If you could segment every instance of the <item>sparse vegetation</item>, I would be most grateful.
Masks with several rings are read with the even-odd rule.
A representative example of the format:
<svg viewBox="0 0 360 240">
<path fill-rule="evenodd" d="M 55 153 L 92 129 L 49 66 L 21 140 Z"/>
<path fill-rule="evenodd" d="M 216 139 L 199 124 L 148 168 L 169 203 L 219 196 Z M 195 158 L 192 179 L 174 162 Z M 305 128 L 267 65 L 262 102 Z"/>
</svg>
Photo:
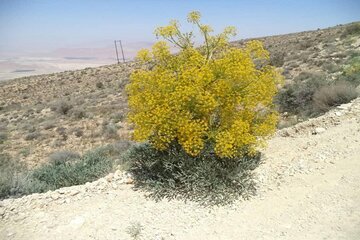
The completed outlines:
<svg viewBox="0 0 360 240">
<path fill-rule="evenodd" d="M 71 114 L 74 118 L 78 119 L 82 119 L 87 117 L 87 113 L 86 112 L 83 108 L 77 107 L 72 109 L 71 110 Z"/>
<path fill-rule="evenodd" d="M 49 121 L 45 121 L 42 125 L 44 130 L 47 130 L 52 129 L 56 127 L 56 124 L 54 120 L 47 120 Z"/>
<path fill-rule="evenodd" d="M 40 133 L 36 131 L 37 132 L 32 132 L 26 135 L 24 139 L 27 141 L 31 141 L 36 139 L 40 137 L 41 134 Z"/>
<path fill-rule="evenodd" d="M 126 231 L 130 236 L 131 238 L 135 240 L 139 240 L 141 236 L 143 228 L 143 226 L 138 222 L 134 222 L 128 227 L 127 227 Z"/>
<path fill-rule="evenodd" d="M 114 123 L 105 121 L 102 125 L 102 132 L 104 137 L 110 139 L 117 139 L 119 137 L 117 133 L 118 128 Z"/>
<path fill-rule="evenodd" d="M 331 62 L 327 62 L 323 64 L 323 70 L 324 68 L 327 72 L 331 73 L 340 72 L 342 70 L 341 66 L 340 66 L 337 64 L 335 64 Z"/>
<path fill-rule="evenodd" d="M 25 148 L 23 149 L 18 153 L 21 155 L 25 157 L 29 156 L 31 153 L 31 149 L 29 148 Z"/>
<path fill-rule="evenodd" d="M 0 144 L 4 143 L 8 138 L 8 134 L 5 132 L 0 132 Z"/>
<path fill-rule="evenodd" d="M 79 138 L 80 136 L 81 138 L 84 134 L 83 130 L 79 128 L 75 128 L 73 131 L 74 135 Z"/>
<path fill-rule="evenodd" d="M 17 159 L 12 159 L 10 155 L 5 153 L 0 153 L 0 199 L 10 195 L 15 194 L 21 182 L 21 174 L 24 170 L 24 165 L 20 163 Z"/>
<path fill-rule="evenodd" d="M 62 115 L 66 115 L 70 110 L 70 109 L 74 108 L 72 107 L 74 106 L 67 101 L 62 100 L 55 102 L 51 107 L 52 110 Z"/>
<path fill-rule="evenodd" d="M 119 113 L 115 113 L 110 116 L 110 118 L 115 122 L 113 123 L 117 123 L 124 120 L 125 117 L 123 113 L 121 112 L 117 112 Z"/>
<path fill-rule="evenodd" d="M 27 169 L 25 165 L 21 163 L 7 154 L 0 154 L 0 199 L 9 196 L 19 196 L 39 192 L 44 192 L 64 187 L 82 184 L 96 180 L 104 176 L 114 170 L 114 166 L 120 164 L 123 169 L 129 168 L 129 164 L 122 158 L 123 153 L 132 146 L 132 142 L 126 141 L 119 141 L 87 152 L 82 156 L 76 152 L 68 151 L 61 151 L 50 154 L 48 162 L 34 169 Z M 29 150 L 23 150 L 25 154 Z"/>
</svg>

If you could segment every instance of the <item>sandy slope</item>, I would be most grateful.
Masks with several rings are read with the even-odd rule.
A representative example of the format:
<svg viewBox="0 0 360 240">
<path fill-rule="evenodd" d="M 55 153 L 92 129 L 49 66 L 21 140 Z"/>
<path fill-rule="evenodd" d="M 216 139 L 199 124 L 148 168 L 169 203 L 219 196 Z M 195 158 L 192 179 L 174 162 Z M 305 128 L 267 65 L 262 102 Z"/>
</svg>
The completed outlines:
<svg viewBox="0 0 360 240">
<path fill-rule="evenodd" d="M 83 191 L 64 197 L 61 201 L 56 197 L 52 198 L 50 193 L 14 200 L 0 201 L 0 213 L 3 217 L 0 223 L 0 239 L 131 239 L 126 230 L 133 222 L 139 222 L 143 227 L 141 239 L 305 239 L 360 239 L 360 98 L 352 103 L 330 112 L 324 116 L 304 123 L 293 128 L 280 131 L 270 142 L 265 152 L 266 162 L 256 170 L 260 186 L 258 195 L 249 201 L 239 202 L 231 206 L 212 208 L 202 208 L 191 202 L 169 201 L 156 202 L 146 199 L 142 193 L 133 191 L 130 185 L 120 185 L 115 189 L 108 189 L 104 191 Z M 325 129 L 317 129 L 318 134 L 312 134 L 317 126 Z M 87 187 L 80 186 L 79 190 Z"/>
</svg>

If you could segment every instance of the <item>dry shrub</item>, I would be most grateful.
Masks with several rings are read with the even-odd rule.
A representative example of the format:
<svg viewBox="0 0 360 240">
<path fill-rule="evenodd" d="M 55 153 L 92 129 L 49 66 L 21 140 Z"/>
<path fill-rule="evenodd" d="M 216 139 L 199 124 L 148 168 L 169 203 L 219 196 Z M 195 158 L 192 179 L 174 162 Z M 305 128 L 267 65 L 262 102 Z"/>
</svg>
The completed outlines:
<svg viewBox="0 0 360 240">
<path fill-rule="evenodd" d="M 303 72 L 295 78 L 293 83 L 285 85 L 281 90 L 276 97 L 275 101 L 279 108 L 280 112 L 287 112 L 291 114 L 295 114 L 301 116 L 314 116 L 313 108 L 313 97 L 315 92 L 325 86 L 327 86 L 327 82 L 324 75 L 319 73 Z"/>
<path fill-rule="evenodd" d="M 273 66 L 278 67 L 282 67 L 284 65 L 285 59 L 285 53 L 283 52 L 272 52 L 270 56 L 270 64 Z"/>
<path fill-rule="evenodd" d="M 72 110 L 73 106 L 70 102 L 62 100 L 58 100 L 60 101 L 55 102 L 51 107 L 52 110 L 62 115 L 66 115 L 70 110 L 71 108 Z"/>
<path fill-rule="evenodd" d="M 358 96 L 357 92 L 353 85 L 347 82 L 339 82 L 329 86 L 325 86 L 316 91 L 313 98 L 314 104 L 315 109 L 320 112 L 325 112 L 329 110 L 330 108 L 350 101 Z"/>
</svg>

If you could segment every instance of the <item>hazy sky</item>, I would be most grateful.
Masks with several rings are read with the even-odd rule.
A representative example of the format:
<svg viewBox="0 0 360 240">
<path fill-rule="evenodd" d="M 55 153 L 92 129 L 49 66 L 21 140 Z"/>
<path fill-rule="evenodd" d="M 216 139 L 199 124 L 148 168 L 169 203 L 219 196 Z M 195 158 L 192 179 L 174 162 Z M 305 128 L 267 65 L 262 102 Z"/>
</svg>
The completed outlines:
<svg viewBox="0 0 360 240">
<path fill-rule="evenodd" d="M 121 39 L 128 43 L 133 42 L 150 42 L 154 41 L 153 31 L 156 26 L 167 24 L 169 19 L 177 19 L 185 21 L 187 13 L 192 10 L 199 10 L 203 16 L 203 22 L 211 24 L 214 28 L 220 30 L 229 24 L 237 27 L 239 34 L 236 38 L 243 38 L 270 35 L 322 28 L 360 20 L 360 0 L 354 0 L 256 0 L 239 1 L 183 0 L 155 0 L 151 1 L 139 0 L 118 1 L 104 0 L 93 1 L 77 0 L 0 0 L 0 52 L 25 51 L 35 52 L 40 51 L 52 51 L 58 48 L 79 47 L 101 47 L 112 44 L 112 40 Z"/>
</svg>

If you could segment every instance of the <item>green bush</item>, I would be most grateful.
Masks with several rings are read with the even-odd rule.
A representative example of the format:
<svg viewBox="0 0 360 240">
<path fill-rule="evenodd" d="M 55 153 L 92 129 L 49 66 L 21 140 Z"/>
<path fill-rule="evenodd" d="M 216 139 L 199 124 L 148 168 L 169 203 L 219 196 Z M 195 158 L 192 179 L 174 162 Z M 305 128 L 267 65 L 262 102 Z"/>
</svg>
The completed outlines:
<svg viewBox="0 0 360 240">
<path fill-rule="evenodd" d="M 194 158 L 188 154 L 178 145 L 172 146 L 166 151 L 159 151 L 155 149 L 148 144 L 142 144 L 135 146 L 128 151 L 125 158 L 130 162 L 130 172 L 134 175 L 135 187 L 150 192 L 150 196 L 156 199 L 166 198 L 171 199 L 176 198 L 180 198 L 198 201 L 202 204 L 209 205 L 227 204 L 235 200 L 240 197 L 247 198 L 255 192 L 255 185 L 252 179 L 252 171 L 260 164 L 260 153 L 253 157 L 246 156 L 239 158 L 220 158 L 212 151 L 209 145 L 203 152 Z"/>
<path fill-rule="evenodd" d="M 45 185 L 45 189 L 42 189 L 42 191 L 53 190 L 58 188 L 65 187 L 82 184 L 96 180 L 104 176 L 109 173 L 112 169 L 113 165 L 113 161 L 100 154 L 96 151 L 92 151 L 87 153 L 83 157 L 76 159 L 72 159 L 72 161 L 52 161 L 34 170 L 31 176 L 32 179 Z"/>
<path fill-rule="evenodd" d="M 115 159 L 120 159 L 123 152 L 129 149 L 132 143 L 128 141 L 120 141 L 113 144 L 110 144 L 85 153 L 82 157 L 76 153 L 65 151 L 59 152 L 51 155 L 49 163 L 38 168 L 33 171 L 30 178 L 34 186 L 30 186 L 36 190 L 27 190 L 27 192 L 36 191 L 42 192 L 68 186 L 78 185 L 93 181 L 105 176 L 112 171 L 115 164 Z"/>
<path fill-rule="evenodd" d="M 346 103 L 354 99 L 358 96 L 357 92 L 354 86 L 347 82 L 339 82 L 329 86 L 325 86 L 316 91 L 313 98 L 315 107 L 318 112 L 325 112 L 335 106 Z"/>
</svg>

